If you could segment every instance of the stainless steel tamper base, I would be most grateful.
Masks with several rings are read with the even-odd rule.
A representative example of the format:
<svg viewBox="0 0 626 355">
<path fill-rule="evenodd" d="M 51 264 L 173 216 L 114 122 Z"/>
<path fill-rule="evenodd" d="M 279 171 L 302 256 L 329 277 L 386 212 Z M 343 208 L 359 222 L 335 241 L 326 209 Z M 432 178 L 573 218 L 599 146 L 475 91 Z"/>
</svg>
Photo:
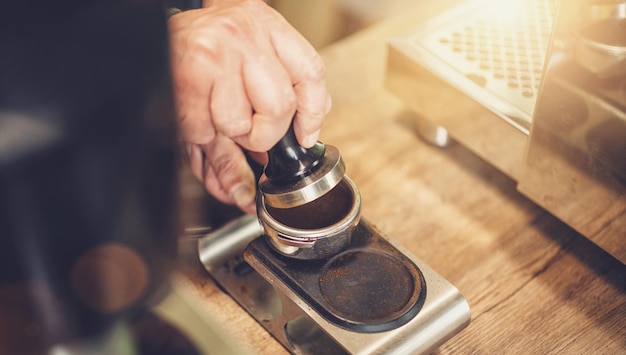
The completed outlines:
<svg viewBox="0 0 626 355">
<path fill-rule="evenodd" d="M 343 179 L 345 172 L 345 165 L 337 148 L 326 144 L 324 156 L 319 165 L 313 172 L 290 183 L 278 182 L 268 178 L 264 173 L 259 180 L 259 189 L 267 205 L 278 208 L 287 208 L 299 206 L 305 204 L 314 200 L 325 194 L 337 185 Z"/>
</svg>

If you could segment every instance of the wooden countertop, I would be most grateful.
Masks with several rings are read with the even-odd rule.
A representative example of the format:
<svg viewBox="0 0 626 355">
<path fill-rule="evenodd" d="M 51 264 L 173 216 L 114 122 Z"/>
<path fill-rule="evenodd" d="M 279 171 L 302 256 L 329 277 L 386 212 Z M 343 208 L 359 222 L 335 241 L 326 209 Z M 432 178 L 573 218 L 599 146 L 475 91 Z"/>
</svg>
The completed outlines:
<svg viewBox="0 0 626 355">
<path fill-rule="evenodd" d="M 386 39 L 401 34 L 412 26 L 449 5 L 449 1 L 420 2 L 420 6 L 400 17 L 360 32 L 321 51 L 328 68 L 328 83 L 334 102 L 320 140 L 338 147 L 345 160 L 348 174 L 356 183 L 362 194 L 362 214 L 384 233 L 404 246 L 457 287 L 469 302 L 472 312 L 472 321 L 466 329 L 443 345 L 437 352 L 443 354 L 471 353 L 482 354 L 506 353 L 521 354 L 609 354 L 626 353 L 626 267 L 606 253 L 518 193 L 515 182 L 459 145 L 441 149 L 428 145 L 417 136 L 414 125 L 415 117 L 392 95 L 384 90 Z M 260 354 L 285 354 L 284 348 L 231 299 L 218 288 L 208 274 L 197 268 L 192 268 L 188 276 L 204 300 L 204 306 L 223 330 L 247 351 Z"/>
</svg>

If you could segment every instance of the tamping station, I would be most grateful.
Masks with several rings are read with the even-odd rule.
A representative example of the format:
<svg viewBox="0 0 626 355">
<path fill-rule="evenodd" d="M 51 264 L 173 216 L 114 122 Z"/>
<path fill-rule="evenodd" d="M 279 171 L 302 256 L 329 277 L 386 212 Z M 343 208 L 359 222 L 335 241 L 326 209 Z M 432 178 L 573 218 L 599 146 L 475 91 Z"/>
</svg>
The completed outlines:
<svg viewBox="0 0 626 355">
<path fill-rule="evenodd" d="M 345 173 L 345 166 L 337 148 L 319 142 L 308 150 L 298 145 L 292 127 L 281 141 L 268 152 L 269 160 L 259 181 L 259 192 L 257 196 L 257 216 L 244 216 L 230 222 L 220 229 L 200 239 L 199 244 L 200 259 L 205 267 L 224 289 L 289 351 L 298 354 L 390 354 L 416 354 L 432 350 L 463 329 L 470 321 L 469 305 L 457 289 L 414 256 L 384 237 L 370 224 L 361 218 L 361 201 L 358 189 Z"/>
</svg>

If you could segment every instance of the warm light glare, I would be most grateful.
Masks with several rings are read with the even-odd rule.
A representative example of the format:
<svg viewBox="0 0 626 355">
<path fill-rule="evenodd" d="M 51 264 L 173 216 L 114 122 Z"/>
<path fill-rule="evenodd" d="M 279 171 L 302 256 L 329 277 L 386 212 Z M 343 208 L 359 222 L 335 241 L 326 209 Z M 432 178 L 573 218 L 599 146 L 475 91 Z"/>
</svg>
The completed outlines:
<svg viewBox="0 0 626 355">
<path fill-rule="evenodd" d="M 524 1 L 533 1 L 531 0 L 487 0 L 486 3 L 487 9 L 502 20 L 512 19 L 521 14 L 525 12 L 526 5 Z"/>
</svg>

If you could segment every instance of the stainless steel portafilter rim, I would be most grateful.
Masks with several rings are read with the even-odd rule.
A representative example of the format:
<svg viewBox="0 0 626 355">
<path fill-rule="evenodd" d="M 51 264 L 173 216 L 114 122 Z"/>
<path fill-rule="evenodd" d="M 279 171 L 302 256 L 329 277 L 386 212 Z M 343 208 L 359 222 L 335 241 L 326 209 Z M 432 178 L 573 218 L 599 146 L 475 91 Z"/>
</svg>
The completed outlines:
<svg viewBox="0 0 626 355">
<path fill-rule="evenodd" d="M 361 209 L 361 198 L 358 189 L 352 180 L 345 175 L 339 183 L 351 193 L 350 209 L 336 222 L 323 227 L 310 229 L 298 228 L 284 224 L 274 218 L 268 210 L 264 194 L 259 194 L 257 201 L 257 215 L 271 246 L 277 251 L 283 255 L 298 259 L 320 259 L 335 255 L 346 248 L 350 243 L 352 233 L 360 221 Z"/>
</svg>

